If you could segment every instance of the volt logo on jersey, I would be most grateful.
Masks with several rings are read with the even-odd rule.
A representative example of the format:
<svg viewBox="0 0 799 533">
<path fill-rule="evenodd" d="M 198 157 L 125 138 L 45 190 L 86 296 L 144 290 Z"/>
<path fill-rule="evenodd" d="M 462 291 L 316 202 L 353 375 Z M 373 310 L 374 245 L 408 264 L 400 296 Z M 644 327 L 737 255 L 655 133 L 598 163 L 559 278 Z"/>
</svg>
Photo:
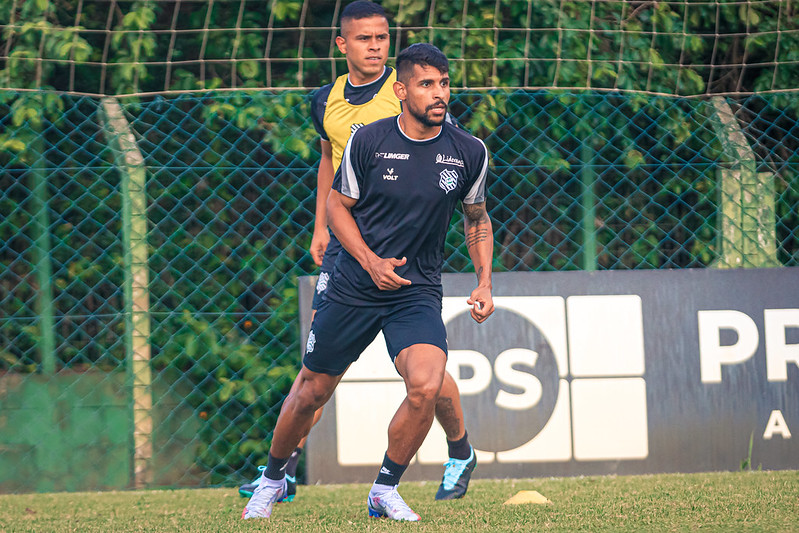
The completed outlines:
<svg viewBox="0 0 799 533">
<path fill-rule="evenodd" d="M 447 193 L 447 194 L 452 191 L 457 187 L 458 179 L 458 174 L 456 171 L 449 169 L 444 169 L 440 174 L 439 187 Z"/>
<path fill-rule="evenodd" d="M 387 173 L 382 175 L 384 180 L 392 181 L 396 181 L 398 177 L 399 176 L 394 174 L 394 168 L 387 168 L 386 171 Z"/>
</svg>

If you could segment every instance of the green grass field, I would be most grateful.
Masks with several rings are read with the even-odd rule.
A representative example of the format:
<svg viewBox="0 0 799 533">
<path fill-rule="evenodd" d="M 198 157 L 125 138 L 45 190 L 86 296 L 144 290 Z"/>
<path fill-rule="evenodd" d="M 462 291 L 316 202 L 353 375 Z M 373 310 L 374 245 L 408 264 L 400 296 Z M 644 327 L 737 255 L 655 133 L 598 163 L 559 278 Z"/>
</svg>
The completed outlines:
<svg viewBox="0 0 799 533">
<path fill-rule="evenodd" d="M 421 523 L 401 523 L 367 518 L 364 502 L 369 485 L 300 486 L 295 502 L 278 506 L 270 520 L 243 521 L 239 518 L 245 502 L 233 488 L 85 493 L 0 495 L 0 532 L 34 531 L 39 532 L 179 531 L 208 532 L 226 531 L 361 532 L 405 531 L 434 532 L 511 531 L 515 532 L 562 531 L 799 531 L 799 471 L 755 472 L 529 479 L 523 480 L 474 480 L 466 497 L 460 501 L 436 502 L 432 499 L 438 483 L 403 483 L 400 490 L 406 500 L 422 517 Z M 519 490 L 536 490 L 552 500 L 550 504 L 502 505 Z"/>
</svg>

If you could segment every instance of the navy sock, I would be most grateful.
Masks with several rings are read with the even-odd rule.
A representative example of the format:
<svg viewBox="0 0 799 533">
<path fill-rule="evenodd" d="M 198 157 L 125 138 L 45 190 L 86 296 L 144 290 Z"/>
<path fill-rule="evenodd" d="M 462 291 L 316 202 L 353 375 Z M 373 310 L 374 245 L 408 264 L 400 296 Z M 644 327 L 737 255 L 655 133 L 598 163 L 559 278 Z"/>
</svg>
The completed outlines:
<svg viewBox="0 0 799 533">
<path fill-rule="evenodd" d="M 401 476 L 402 476 L 408 465 L 400 465 L 390 460 L 387 455 L 384 455 L 384 460 L 378 476 L 375 483 L 381 485 L 395 486 L 399 484 Z"/>
<path fill-rule="evenodd" d="M 288 463 L 286 469 L 286 474 L 292 478 L 296 477 L 296 473 L 298 465 L 303 449 L 298 447 L 294 451 L 289 458 Z"/>
<path fill-rule="evenodd" d="M 448 450 L 448 454 L 450 458 L 461 460 L 469 459 L 471 452 L 471 447 L 468 440 L 468 433 L 464 431 L 464 436 L 460 439 L 453 441 L 447 440 Z"/>
<path fill-rule="evenodd" d="M 264 477 L 274 480 L 282 480 L 286 474 L 286 470 L 290 457 L 282 459 L 276 458 L 272 455 L 270 450 L 268 456 L 268 460 L 266 469 L 264 472 Z"/>
</svg>

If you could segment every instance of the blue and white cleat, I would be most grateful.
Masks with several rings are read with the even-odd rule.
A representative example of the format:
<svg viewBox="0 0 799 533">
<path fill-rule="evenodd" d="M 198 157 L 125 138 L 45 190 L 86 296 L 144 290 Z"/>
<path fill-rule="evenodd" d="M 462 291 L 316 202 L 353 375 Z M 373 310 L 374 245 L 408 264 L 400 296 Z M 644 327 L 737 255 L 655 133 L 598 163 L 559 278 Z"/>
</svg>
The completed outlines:
<svg viewBox="0 0 799 533">
<path fill-rule="evenodd" d="M 240 496 L 250 498 L 253 494 L 255 490 L 259 485 L 262 478 L 262 472 L 267 468 L 263 465 L 257 467 L 259 473 L 250 483 L 246 483 L 240 486 L 238 490 Z"/>
<path fill-rule="evenodd" d="M 470 458 L 464 460 L 460 460 L 451 458 L 444 464 L 445 470 L 441 484 L 435 496 L 435 500 L 449 500 L 461 498 L 466 494 L 471 475 L 476 465 L 476 456 L 473 448 L 471 448 Z"/>
<path fill-rule="evenodd" d="M 255 490 L 259 485 L 263 476 L 260 473 L 252 482 L 241 485 L 238 490 L 240 496 L 250 498 L 253 494 Z M 287 487 L 286 495 L 277 503 L 292 502 L 296 494 L 296 477 L 286 475 Z M 262 472 L 267 468 L 264 466 L 258 466 L 259 472 Z"/>
<path fill-rule="evenodd" d="M 287 483 L 285 477 L 279 487 L 273 487 L 266 483 L 260 483 L 254 492 L 247 505 L 242 512 L 242 519 L 263 518 L 270 518 L 274 504 L 281 500 L 287 491 Z"/>
<path fill-rule="evenodd" d="M 399 494 L 396 485 L 392 490 L 375 496 L 369 495 L 367 500 L 368 506 L 368 512 L 370 517 L 381 518 L 386 517 L 400 521 L 418 521 L 422 518 L 410 508 Z"/>
</svg>

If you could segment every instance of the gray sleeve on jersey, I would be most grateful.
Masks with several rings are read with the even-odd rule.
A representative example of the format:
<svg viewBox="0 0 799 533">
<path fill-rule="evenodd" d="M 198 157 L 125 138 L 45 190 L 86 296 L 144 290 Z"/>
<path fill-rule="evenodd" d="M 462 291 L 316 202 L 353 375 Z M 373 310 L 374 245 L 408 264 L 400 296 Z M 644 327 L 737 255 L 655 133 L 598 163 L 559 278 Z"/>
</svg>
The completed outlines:
<svg viewBox="0 0 799 533">
<path fill-rule="evenodd" d="M 478 139 L 484 151 L 482 167 L 476 180 L 464 198 L 462 203 L 469 204 L 474 204 L 484 202 L 486 198 L 485 189 L 488 167 L 488 161 L 489 161 L 487 149 L 483 141 Z"/>
<path fill-rule="evenodd" d="M 351 151 L 353 139 L 356 135 L 352 135 L 346 145 L 338 172 L 341 173 L 341 180 L 339 192 L 344 195 L 357 200 L 360 196 L 360 190 L 353 164 Z"/>
<path fill-rule="evenodd" d="M 456 127 L 460 126 L 456 119 L 448 112 L 447 112 L 445 116 L 445 120 L 447 123 Z"/>
</svg>

